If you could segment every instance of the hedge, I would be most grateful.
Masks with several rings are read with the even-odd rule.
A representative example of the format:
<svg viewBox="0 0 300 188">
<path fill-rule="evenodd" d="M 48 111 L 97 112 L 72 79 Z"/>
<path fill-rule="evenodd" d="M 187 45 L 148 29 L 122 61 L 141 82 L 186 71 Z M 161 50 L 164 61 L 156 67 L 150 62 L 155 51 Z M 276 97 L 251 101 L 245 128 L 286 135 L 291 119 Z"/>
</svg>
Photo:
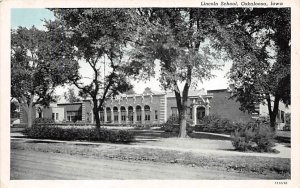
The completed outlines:
<svg viewBox="0 0 300 188">
<path fill-rule="evenodd" d="M 25 135 L 30 138 L 40 139 L 44 139 L 67 140 L 73 140 L 96 141 L 105 142 L 118 143 L 128 143 L 134 141 L 134 137 L 133 133 L 125 130 L 118 130 L 98 129 L 94 128 L 88 129 L 80 129 L 72 127 L 73 128 L 64 128 L 56 126 L 34 126 L 30 128 L 27 128 L 23 131 L 24 135 Z"/>
<path fill-rule="evenodd" d="M 208 116 L 204 116 L 200 122 L 199 124 L 195 125 L 195 131 L 209 132 L 222 133 L 230 133 L 234 131 L 237 127 L 237 124 L 232 123 L 231 121 L 225 118 L 222 118 L 216 115 L 210 115 Z"/>
</svg>

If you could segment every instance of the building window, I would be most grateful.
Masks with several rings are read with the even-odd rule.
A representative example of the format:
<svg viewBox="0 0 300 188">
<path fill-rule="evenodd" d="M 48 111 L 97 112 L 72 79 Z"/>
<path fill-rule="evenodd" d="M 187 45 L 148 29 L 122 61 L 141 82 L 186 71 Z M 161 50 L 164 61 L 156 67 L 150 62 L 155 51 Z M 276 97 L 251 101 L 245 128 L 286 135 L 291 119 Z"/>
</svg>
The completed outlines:
<svg viewBox="0 0 300 188">
<path fill-rule="evenodd" d="M 130 106 L 128 108 L 128 113 L 129 121 L 133 121 L 133 114 L 134 116 L 133 112 L 133 108 L 134 107 Z"/>
<path fill-rule="evenodd" d="M 112 118 L 111 117 L 111 109 L 110 108 L 106 108 L 107 120 L 107 122 L 111 122 Z"/>
<path fill-rule="evenodd" d="M 126 111 L 125 107 L 122 106 L 121 109 L 121 119 L 122 121 L 126 121 Z"/>
<path fill-rule="evenodd" d="M 197 114 L 197 119 L 198 121 L 202 119 L 205 115 L 205 108 L 201 106 L 202 107 L 197 107 L 196 111 L 197 110 L 196 112 Z"/>
<path fill-rule="evenodd" d="M 77 122 L 75 121 L 80 120 L 81 120 L 81 116 L 79 115 L 78 111 L 67 111 L 67 121 Z"/>
<path fill-rule="evenodd" d="M 158 112 L 159 111 L 155 110 L 155 120 L 158 120 Z"/>
<path fill-rule="evenodd" d="M 118 121 L 118 115 L 119 117 L 118 108 L 116 107 L 113 108 L 114 117 L 114 121 Z"/>
<path fill-rule="evenodd" d="M 146 121 L 150 121 L 150 115 L 151 113 L 150 108 L 147 104 L 144 108 L 145 112 L 145 119 Z"/>
<path fill-rule="evenodd" d="M 58 120 L 58 113 L 56 113 L 56 120 Z"/>
<path fill-rule="evenodd" d="M 55 113 L 52 113 L 52 118 L 54 121 L 55 117 Z"/>
<path fill-rule="evenodd" d="M 136 108 L 136 115 L 137 121 L 141 121 L 141 108 L 142 107 L 138 106 Z"/>
<path fill-rule="evenodd" d="M 38 118 L 42 118 L 42 109 L 39 107 L 37 111 L 38 111 Z M 54 120 L 54 117 L 53 118 Z"/>
</svg>

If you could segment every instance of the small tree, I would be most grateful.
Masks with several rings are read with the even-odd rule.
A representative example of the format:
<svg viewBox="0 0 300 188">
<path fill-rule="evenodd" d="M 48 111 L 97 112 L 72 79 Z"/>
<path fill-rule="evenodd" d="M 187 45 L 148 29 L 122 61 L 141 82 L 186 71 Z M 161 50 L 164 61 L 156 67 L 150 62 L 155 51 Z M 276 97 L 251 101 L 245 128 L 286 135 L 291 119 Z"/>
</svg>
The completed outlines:
<svg viewBox="0 0 300 188">
<path fill-rule="evenodd" d="M 68 50 L 68 46 L 63 43 L 63 36 L 59 29 L 54 31 L 49 23 L 47 31 L 41 31 L 33 27 L 30 29 L 20 27 L 16 30 L 12 30 L 11 35 L 11 97 L 16 99 L 24 110 L 27 116 L 28 123 L 28 127 L 31 127 L 32 123 L 33 108 L 38 104 L 46 106 L 51 102 L 54 102 L 56 98 L 54 94 L 54 90 L 56 86 L 61 85 L 65 83 L 69 73 L 73 70 L 74 65 L 72 60 L 67 55 L 72 53 Z"/>
</svg>

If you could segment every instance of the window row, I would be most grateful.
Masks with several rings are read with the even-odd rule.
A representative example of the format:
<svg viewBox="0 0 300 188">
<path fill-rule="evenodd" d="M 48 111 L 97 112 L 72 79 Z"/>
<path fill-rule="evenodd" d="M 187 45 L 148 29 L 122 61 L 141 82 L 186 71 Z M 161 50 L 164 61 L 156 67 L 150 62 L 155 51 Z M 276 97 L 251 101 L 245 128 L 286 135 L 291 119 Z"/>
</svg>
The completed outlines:
<svg viewBox="0 0 300 188">
<path fill-rule="evenodd" d="M 132 122 L 134 121 L 134 117 L 136 118 L 135 120 L 138 121 L 142 121 L 142 117 L 145 121 L 150 121 L 151 119 L 151 111 L 149 106 L 147 104 L 144 108 L 144 117 L 143 118 L 142 116 L 142 108 L 139 106 L 135 107 L 135 113 L 132 106 L 129 106 L 128 109 L 128 115 L 126 109 L 126 108 L 122 106 L 120 109 L 120 115 L 121 121 L 125 122 L 127 119 Z M 107 122 L 116 121 L 116 122 L 119 121 L 119 111 L 117 107 L 114 107 L 113 110 L 113 114 L 112 116 L 111 109 L 112 108 L 107 107 L 106 110 L 106 120 Z M 104 112 L 103 108 L 101 111 L 100 109 L 100 121 L 105 121 Z M 158 120 L 158 112 L 156 109 L 154 112 L 154 120 Z"/>
</svg>

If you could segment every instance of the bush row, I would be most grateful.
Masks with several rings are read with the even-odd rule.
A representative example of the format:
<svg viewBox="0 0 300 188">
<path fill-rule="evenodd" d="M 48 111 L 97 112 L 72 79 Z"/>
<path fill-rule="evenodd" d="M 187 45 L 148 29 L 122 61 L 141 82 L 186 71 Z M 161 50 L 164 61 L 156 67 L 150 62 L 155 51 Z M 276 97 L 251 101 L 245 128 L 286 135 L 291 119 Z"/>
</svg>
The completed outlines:
<svg viewBox="0 0 300 188">
<path fill-rule="evenodd" d="M 33 124 L 53 124 L 56 122 L 51 118 L 36 118 L 35 120 L 34 118 Z"/>
<path fill-rule="evenodd" d="M 34 126 L 30 128 L 26 128 L 23 133 L 30 138 L 40 139 L 44 139 L 67 140 L 74 140 L 97 141 L 103 142 L 120 143 L 128 143 L 133 141 L 134 137 L 133 133 L 125 130 L 115 130 L 99 129 L 99 130 L 95 128 L 88 129 L 68 128 L 64 128 L 56 126 Z"/>
<path fill-rule="evenodd" d="M 276 152 L 273 148 L 275 146 L 274 142 L 275 132 L 271 129 L 268 118 L 260 118 L 255 121 L 249 122 L 245 124 L 239 124 L 237 129 L 231 134 L 232 142 L 232 143 L 236 150 L 242 151 L 246 151 L 267 152 Z"/>
<path fill-rule="evenodd" d="M 77 121 L 76 123 L 70 122 L 56 123 L 53 119 L 49 118 L 36 118 L 33 124 L 36 125 L 41 125 L 58 126 L 95 126 L 95 123 L 91 123 L 81 122 Z M 156 127 L 160 127 L 163 125 L 159 124 L 148 124 L 134 123 L 136 124 L 130 123 L 124 123 L 120 124 L 116 123 L 103 123 L 105 124 L 101 124 L 101 126 L 118 127 L 128 127 L 145 128 Z"/>
<path fill-rule="evenodd" d="M 166 132 L 179 133 L 180 128 L 180 124 L 179 117 L 177 116 L 173 116 L 169 117 L 166 123 L 162 124 L 162 130 L 164 130 Z M 192 133 L 193 131 L 193 127 L 190 125 L 192 124 L 191 121 L 187 121 L 187 123 L 186 127 L 187 133 Z"/>
<path fill-rule="evenodd" d="M 211 132 L 218 133 L 230 133 L 234 131 L 237 127 L 237 124 L 232 123 L 231 121 L 225 118 L 220 118 L 219 116 L 215 115 L 208 115 L 210 116 L 206 116 L 201 119 L 199 124 L 195 125 L 195 131 Z"/>
</svg>

